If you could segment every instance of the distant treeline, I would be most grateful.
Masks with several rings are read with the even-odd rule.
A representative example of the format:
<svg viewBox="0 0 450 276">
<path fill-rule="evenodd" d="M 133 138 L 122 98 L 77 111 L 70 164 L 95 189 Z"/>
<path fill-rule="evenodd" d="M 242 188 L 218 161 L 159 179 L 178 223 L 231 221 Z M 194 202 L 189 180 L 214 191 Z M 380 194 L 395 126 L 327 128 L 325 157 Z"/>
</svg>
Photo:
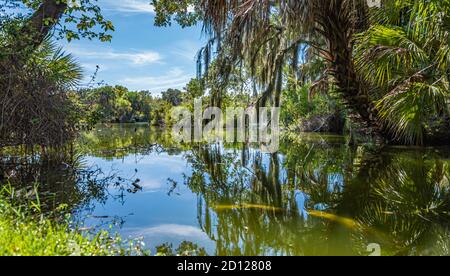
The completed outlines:
<svg viewBox="0 0 450 276">
<path fill-rule="evenodd" d="M 171 126 L 173 122 L 170 115 L 173 107 L 182 106 L 193 110 L 194 100 L 201 98 L 205 108 L 210 105 L 210 97 L 202 88 L 199 80 L 193 79 L 182 89 L 169 89 L 157 95 L 148 91 L 132 91 L 122 86 L 106 86 L 88 89 L 84 89 L 71 93 L 73 101 L 78 108 L 79 117 L 77 121 L 83 125 L 92 126 L 99 123 L 131 123 L 144 122 L 156 126 Z M 310 132 L 342 132 L 344 127 L 343 123 L 345 115 L 342 111 L 342 107 L 330 97 L 322 94 L 310 97 L 308 84 L 293 90 L 285 89 L 282 95 L 281 122 L 283 126 L 292 130 L 298 130 Z M 222 108 L 241 106 L 245 108 L 250 106 L 257 100 L 247 91 L 229 92 L 225 94 Z"/>
<path fill-rule="evenodd" d="M 201 99 L 205 108 L 210 105 L 210 97 L 198 79 L 193 79 L 182 89 L 169 89 L 159 94 L 153 93 L 147 90 L 141 91 L 131 91 L 127 88 L 123 86 L 104 86 L 95 88 L 81 89 L 70 93 L 70 97 L 78 109 L 78 116 L 77 121 L 83 125 L 92 126 L 99 123 L 130 123 L 143 122 L 148 123 L 154 126 L 168 126 L 172 125 L 171 118 L 171 111 L 173 107 L 182 106 L 187 108 L 193 110 L 195 99 Z M 248 92 L 229 92 L 224 96 L 225 100 L 222 103 L 222 107 L 235 106 L 247 107 L 251 104 L 252 98 Z"/>
<path fill-rule="evenodd" d="M 149 91 L 131 91 L 125 87 L 121 86 L 105 86 L 96 88 L 84 89 L 74 92 L 72 97 L 82 112 L 80 112 L 81 116 L 80 121 L 85 124 L 92 125 L 98 123 L 123 123 L 146 122 L 156 126 L 161 126 L 169 124 L 171 108 L 193 100 L 193 98 L 202 96 L 200 88 L 197 80 L 193 79 L 183 90 L 177 89 L 169 89 L 158 95 L 153 94 Z"/>
</svg>

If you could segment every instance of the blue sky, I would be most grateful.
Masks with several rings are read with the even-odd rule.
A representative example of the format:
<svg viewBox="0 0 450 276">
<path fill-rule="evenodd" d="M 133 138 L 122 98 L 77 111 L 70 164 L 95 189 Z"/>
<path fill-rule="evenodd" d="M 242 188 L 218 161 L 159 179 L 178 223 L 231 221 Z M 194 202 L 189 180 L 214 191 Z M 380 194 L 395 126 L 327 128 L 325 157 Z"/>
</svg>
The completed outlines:
<svg viewBox="0 0 450 276">
<path fill-rule="evenodd" d="M 182 88 L 191 78 L 195 77 L 196 63 L 196 54 L 203 45 L 205 39 L 201 32 L 201 25 L 183 29 L 176 24 L 169 27 L 154 27 L 154 13 L 149 0 L 98 0 L 98 4 L 102 9 L 105 16 L 115 24 L 115 30 L 112 42 L 105 43 L 83 39 L 69 43 L 61 41 L 66 51 L 72 53 L 83 67 L 87 83 L 89 77 L 95 72 L 96 64 L 101 67 L 96 81 L 104 81 L 109 85 L 122 85 L 127 87 L 131 90 L 148 90 L 155 94 L 157 94 L 170 88 Z"/>
</svg>

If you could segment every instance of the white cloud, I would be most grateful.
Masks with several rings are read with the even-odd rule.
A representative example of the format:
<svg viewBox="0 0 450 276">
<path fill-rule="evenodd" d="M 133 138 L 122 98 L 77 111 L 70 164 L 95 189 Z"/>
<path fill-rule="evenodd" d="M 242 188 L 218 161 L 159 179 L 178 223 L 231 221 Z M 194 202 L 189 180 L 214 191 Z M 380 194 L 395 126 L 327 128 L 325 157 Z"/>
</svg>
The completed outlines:
<svg viewBox="0 0 450 276">
<path fill-rule="evenodd" d="M 140 65 L 138 66 L 153 64 L 162 62 L 162 56 L 158 52 L 152 51 L 136 51 L 124 52 L 110 51 L 112 50 L 102 52 L 100 51 L 92 51 L 84 49 L 77 49 L 75 48 L 70 51 L 77 56 L 90 59 L 96 60 L 106 60 L 123 61 L 128 62 L 134 65 Z"/>
<path fill-rule="evenodd" d="M 179 68 L 174 68 L 164 75 L 156 76 L 140 76 L 126 77 L 119 82 L 127 86 L 131 87 L 135 87 L 135 89 L 147 89 L 153 92 L 160 92 L 166 89 L 171 88 L 182 88 L 188 83 L 190 79 L 194 77 L 193 75 L 185 73 L 184 71 Z"/>
<path fill-rule="evenodd" d="M 150 2 L 150 0 L 104 0 L 104 4 L 102 6 L 103 9 L 108 11 L 126 13 L 143 13 L 154 14 L 155 12 L 154 7 Z M 187 11 L 191 13 L 195 11 L 193 6 L 189 6 Z"/>
<path fill-rule="evenodd" d="M 111 11 L 126 13 L 149 13 L 153 14 L 154 12 L 154 7 L 150 4 L 150 0 L 107 0 L 103 6 L 103 9 Z"/>
<path fill-rule="evenodd" d="M 156 52 L 150 51 L 146 51 L 148 52 L 128 53 L 109 53 L 110 57 L 113 59 L 119 58 L 120 59 L 127 59 L 131 61 L 135 64 L 139 65 L 156 63 L 160 62 L 162 58 L 160 54 Z"/>
</svg>

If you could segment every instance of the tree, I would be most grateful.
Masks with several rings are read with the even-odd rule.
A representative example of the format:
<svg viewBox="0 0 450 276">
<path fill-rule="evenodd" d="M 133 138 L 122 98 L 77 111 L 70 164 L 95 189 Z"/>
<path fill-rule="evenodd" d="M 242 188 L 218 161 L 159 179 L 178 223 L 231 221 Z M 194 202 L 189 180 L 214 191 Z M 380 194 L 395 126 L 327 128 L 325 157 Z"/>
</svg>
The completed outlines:
<svg viewBox="0 0 450 276">
<path fill-rule="evenodd" d="M 315 0 L 289 1 L 285 0 L 269 1 L 251 1 L 231 0 L 216 2 L 218 1 L 182 1 L 183 5 L 194 4 L 202 16 L 206 30 L 211 36 L 211 40 L 201 53 L 205 64 L 210 63 L 214 42 L 218 49 L 219 71 L 219 78 L 226 81 L 233 67 L 245 65 L 249 67 L 253 79 L 259 84 L 263 91 L 260 96 L 259 105 L 265 105 L 271 97 L 278 106 L 283 84 L 283 64 L 290 62 L 297 70 L 298 52 L 300 46 L 306 44 L 314 48 L 328 64 L 328 72 L 333 78 L 341 98 L 354 115 L 354 119 L 366 126 L 368 133 L 380 140 L 385 136 L 383 126 L 377 121 L 377 112 L 369 97 L 367 88 L 357 75 L 353 60 L 353 45 L 352 41 L 354 33 L 364 28 L 364 19 L 368 11 L 367 2 L 363 0 L 352 1 L 342 0 Z M 179 21 L 179 14 L 183 9 L 168 9 L 166 1 L 160 1 L 159 5 L 167 7 L 157 10 L 161 16 L 165 16 L 170 22 L 170 16 L 176 14 L 175 20 Z M 157 24 L 164 22 L 160 20 Z"/>
<path fill-rule="evenodd" d="M 172 22 L 172 18 L 179 24 L 183 27 L 188 27 L 193 25 L 197 23 L 201 18 L 201 11 L 198 4 L 200 2 L 196 0 L 180 0 L 176 1 L 166 0 L 152 0 L 152 4 L 155 10 L 157 11 L 155 19 L 155 24 L 158 26 L 170 26 Z"/>
<path fill-rule="evenodd" d="M 67 0 L 1 0 L 0 5 L 0 88 L 2 109 L 0 115 L 0 145 L 27 145 L 58 146 L 63 144 L 75 134 L 79 116 L 73 111 L 75 107 L 71 101 L 69 92 L 81 78 L 81 70 L 70 55 L 64 54 L 61 50 L 54 47 L 49 40 L 55 33 L 70 40 L 82 37 L 92 38 L 96 37 L 103 41 L 111 40 L 111 36 L 106 32 L 114 30 L 113 24 L 101 15 L 100 8 L 90 0 L 71 1 Z"/>
<path fill-rule="evenodd" d="M 300 50 L 303 54 L 307 51 L 317 57 L 308 69 L 314 68 L 322 71 L 320 83 L 332 81 L 336 89 L 336 93 L 345 106 L 352 120 L 378 143 L 382 144 L 386 141 L 404 141 L 408 143 L 420 142 L 424 119 L 431 116 L 422 117 L 422 123 L 415 123 L 403 116 L 389 116 L 390 112 L 385 108 L 392 107 L 391 102 L 381 101 L 383 87 L 367 78 L 367 73 L 372 71 L 363 71 L 357 62 L 361 60 L 355 52 L 355 40 L 361 32 L 363 37 L 374 33 L 370 26 L 376 18 L 386 19 L 386 15 L 397 19 L 396 24 L 401 23 L 404 28 L 410 28 L 410 35 L 417 34 L 424 36 L 436 35 L 437 25 L 441 25 L 440 30 L 448 30 L 449 1 L 407 0 L 383 1 L 383 8 L 369 8 L 366 0 L 301 0 L 297 1 L 281 0 L 249 0 L 201 1 L 187 0 L 181 1 L 178 9 L 164 1 L 156 1 L 158 17 L 166 18 L 155 21 L 157 25 L 164 25 L 174 20 L 181 24 L 186 23 L 179 18 L 187 5 L 193 5 L 197 16 L 203 20 L 206 33 L 210 35 L 211 39 L 199 54 L 200 69 L 208 70 L 212 61 L 220 65 L 216 79 L 226 82 L 234 67 L 250 70 L 251 76 L 260 87 L 259 104 L 264 105 L 271 101 L 277 106 L 280 102 L 281 91 L 287 77 L 282 74 L 285 66 L 290 66 L 295 73 L 290 76 L 300 75 L 298 71 L 306 66 L 298 66 Z M 440 31 L 437 37 L 442 43 L 428 43 L 437 39 L 430 39 L 421 42 L 424 46 L 445 49 L 436 53 L 441 60 L 448 59 L 448 33 Z M 437 109 L 442 109 L 442 104 L 433 107 L 436 99 L 429 98 L 421 113 L 427 112 L 441 118 Z M 380 49 L 385 41 L 372 40 L 370 46 L 374 49 Z M 427 15 L 428 27 L 411 27 L 410 23 L 418 25 Z M 448 74 L 448 68 L 442 68 L 435 81 Z M 443 103 L 442 92 L 432 89 L 435 96 L 442 98 L 436 102 Z M 424 64 L 419 56 L 411 55 L 416 64 Z M 427 4 L 433 6 L 436 12 L 425 12 Z M 368 67 L 374 61 L 369 58 L 363 61 Z M 395 64 L 387 63 L 389 70 L 396 70 Z M 405 48 L 403 52 L 410 54 L 414 48 Z M 447 76 L 440 81 L 445 88 Z M 412 95 L 419 90 L 409 87 Z M 319 65 L 323 60 L 326 65 L 325 69 Z M 432 66 L 424 71 L 431 71 L 437 66 Z M 411 135 L 404 135 L 408 127 Z M 384 22 L 392 25 L 392 21 Z M 288 79 L 289 85 L 294 84 Z M 405 119 L 411 123 L 405 124 Z"/>
<path fill-rule="evenodd" d="M 191 79 L 187 85 L 186 86 L 185 91 L 186 89 L 186 95 L 185 93 L 186 99 L 184 100 L 190 101 L 194 101 L 194 99 L 200 98 L 204 96 L 204 90 L 202 86 L 201 81 L 197 79 Z"/>
<path fill-rule="evenodd" d="M 57 31 L 60 37 L 64 37 L 69 40 L 85 37 L 90 39 L 96 37 L 103 41 L 109 41 L 112 37 L 106 32 L 115 30 L 111 21 L 107 20 L 102 16 L 100 8 L 90 0 L 81 0 L 77 3 L 66 0 L 3 0 L 0 7 L 18 7 L 32 13 L 28 17 L 14 16 L 9 15 L 9 21 L 14 21 L 20 19 L 20 24 L 15 24 L 9 25 L 10 29 L 8 31 L 10 38 L 7 42 L 5 49 L 10 49 L 2 57 L 8 57 L 7 61 L 19 64 L 35 51 L 44 40 L 53 30 Z M 100 32 L 92 31 L 99 26 Z M 59 22 L 64 21 L 64 25 Z"/>
<path fill-rule="evenodd" d="M 90 106 L 90 109 L 95 109 L 94 116 L 97 118 L 96 121 L 105 122 L 125 122 L 134 119 L 136 109 L 133 108 L 133 100 L 134 102 L 134 107 L 137 108 L 137 99 L 133 97 L 133 93 L 129 92 L 127 88 L 122 86 L 105 86 L 87 91 L 83 91 L 81 97 L 81 101 Z"/>
<path fill-rule="evenodd" d="M 133 120 L 140 121 L 149 121 L 150 119 L 150 115 L 152 102 L 152 98 L 150 92 L 148 91 L 141 91 L 137 92 L 131 91 L 127 93 L 127 97 L 131 104 L 131 116 Z"/>
<path fill-rule="evenodd" d="M 437 127 L 450 128 L 448 117 L 449 111 L 449 96 L 450 48 L 449 44 L 450 16 L 450 1 L 433 0 L 425 2 L 409 0 L 410 1 L 393 1 L 381 12 L 377 16 L 375 21 L 369 29 L 357 36 L 355 54 L 357 68 L 359 72 L 371 85 L 381 97 L 377 101 L 380 119 L 384 121 L 395 139 L 404 141 L 410 144 L 424 145 L 427 132 L 437 132 L 429 129 L 433 121 L 438 121 Z"/>
<path fill-rule="evenodd" d="M 0 147 L 7 146 L 26 145 L 59 146 L 64 144 L 75 135 L 78 119 L 78 111 L 69 98 L 67 92 L 76 86 L 82 78 L 81 69 L 71 55 L 66 54 L 47 39 L 37 49 L 21 69 L 16 71 L 7 78 L 8 84 L 2 77 L 0 84 L 2 96 L 0 100 L 2 107 L 0 114 Z"/>
<path fill-rule="evenodd" d="M 168 89 L 167 91 L 163 92 L 162 93 L 162 99 L 168 102 L 174 106 L 179 106 L 182 102 L 182 91 L 181 91 L 178 89 Z"/>
</svg>

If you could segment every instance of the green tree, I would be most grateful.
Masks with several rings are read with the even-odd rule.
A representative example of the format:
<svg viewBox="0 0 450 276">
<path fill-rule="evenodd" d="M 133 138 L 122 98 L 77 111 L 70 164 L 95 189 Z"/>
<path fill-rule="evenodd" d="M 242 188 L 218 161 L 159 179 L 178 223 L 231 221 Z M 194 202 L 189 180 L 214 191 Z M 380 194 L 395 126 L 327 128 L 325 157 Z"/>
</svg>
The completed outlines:
<svg viewBox="0 0 450 276">
<path fill-rule="evenodd" d="M 0 0 L 0 100 L 3 107 L 0 116 L 10 118 L 0 123 L 0 144 L 25 144 L 30 145 L 39 144 L 43 146 L 57 146 L 73 136 L 80 116 L 76 112 L 72 112 L 74 107 L 80 107 L 70 101 L 77 99 L 68 93 L 77 83 L 81 78 L 81 70 L 70 55 L 66 55 L 47 41 L 56 33 L 60 37 L 65 37 L 68 41 L 82 37 L 90 38 L 98 38 L 103 41 L 109 41 L 111 37 L 107 32 L 114 30 L 112 23 L 103 17 L 99 8 L 94 1 L 88 0 L 73 1 L 65 0 Z"/>
<path fill-rule="evenodd" d="M 249 68 L 250 77 L 259 86 L 259 105 L 265 105 L 270 101 L 279 104 L 283 85 L 285 81 L 283 73 L 284 66 L 289 64 L 298 71 L 298 52 L 303 44 L 315 49 L 328 65 L 327 74 L 331 76 L 337 87 L 336 91 L 349 110 L 354 114 L 353 118 L 364 126 L 369 134 L 375 137 L 381 143 L 386 136 L 383 125 L 379 123 L 377 111 L 368 95 L 367 87 L 360 80 L 354 66 L 352 41 L 355 33 L 366 28 L 365 18 L 367 18 L 368 8 L 366 0 L 349 1 L 345 0 L 314 0 L 288 1 L 284 0 L 270 1 L 243 1 L 238 0 L 216 1 L 181 1 L 180 8 L 169 7 L 169 2 L 154 0 L 163 6 L 156 10 L 159 15 L 170 21 L 173 15 L 176 22 L 183 11 L 182 7 L 188 4 L 193 5 L 204 23 L 205 29 L 212 39 L 201 51 L 199 57 L 202 57 L 206 69 L 213 60 L 218 63 L 217 79 L 227 82 L 231 72 L 237 67 Z M 159 20 L 157 24 L 165 21 Z"/>
<path fill-rule="evenodd" d="M 197 79 L 191 79 L 187 84 L 185 90 L 186 90 L 185 97 L 184 101 L 193 101 L 194 99 L 201 98 L 204 96 L 204 90 L 202 86 L 201 81 Z"/>
<path fill-rule="evenodd" d="M 204 26 L 211 39 L 199 54 L 200 68 L 208 70 L 210 64 L 218 63 L 215 80 L 229 82 L 230 73 L 236 68 L 250 68 L 251 78 L 260 86 L 259 103 L 263 105 L 272 102 L 278 104 L 283 87 L 286 83 L 290 86 L 295 85 L 300 70 L 308 72 L 311 81 L 318 85 L 330 81 L 335 85 L 335 93 L 346 108 L 350 118 L 358 125 L 361 130 L 382 144 L 388 141 L 423 144 L 426 130 L 433 135 L 440 135 L 436 131 L 448 129 L 449 120 L 445 110 L 448 106 L 448 58 L 449 0 L 406 0 L 382 1 L 382 8 L 369 8 L 366 0 L 349 1 L 345 0 L 257 1 L 232 0 L 220 1 L 203 1 L 185 0 L 175 5 L 163 0 L 155 0 L 158 16 L 157 25 L 168 25 L 173 19 L 181 24 L 194 23 L 182 20 L 181 14 L 186 11 L 185 7 L 191 5 L 197 17 L 204 22 Z M 223 98 L 222 90 L 227 86 L 219 86 L 217 91 L 210 91 Z M 289 65 L 294 72 L 288 75 L 282 72 Z M 299 60 L 309 62 L 302 66 L 298 66 Z M 355 39 L 361 41 L 355 49 Z M 435 129 L 426 125 L 440 125 Z"/>
<path fill-rule="evenodd" d="M 201 18 L 201 11 L 198 6 L 199 0 L 180 0 L 176 1 L 166 0 L 152 0 L 152 4 L 156 11 L 155 24 L 159 26 L 170 26 L 172 23 L 172 18 L 179 24 L 183 27 L 188 27 L 193 25 L 197 23 Z"/>
<path fill-rule="evenodd" d="M 168 89 L 167 91 L 163 92 L 162 93 L 162 99 L 168 102 L 174 106 L 179 106 L 182 102 L 182 91 L 178 89 Z"/>
<path fill-rule="evenodd" d="M 98 38 L 102 41 L 110 41 L 111 35 L 107 32 L 115 30 L 112 22 L 104 18 L 99 7 L 94 1 L 88 0 L 80 0 L 76 4 L 68 0 L 3 0 L 0 3 L 0 8 L 5 9 L 7 13 L 8 22 L 16 22 L 20 20 L 19 24 L 7 24 L 9 36 L 4 51 L 2 49 L 2 61 L 6 56 L 6 61 L 16 63 L 27 58 L 44 40 L 54 29 L 60 37 L 65 37 L 68 41 L 82 37 L 89 38 Z M 14 11 L 21 11 L 15 15 Z"/>
<path fill-rule="evenodd" d="M 67 93 L 76 86 L 82 78 L 82 70 L 70 54 L 66 54 L 52 42 L 46 40 L 37 49 L 20 70 L 12 71 L 17 74 L 6 75 L 0 75 L 1 101 L 2 108 L 0 112 L 2 119 L 0 125 L 0 145 L 33 145 L 54 146 L 61 145 L 74 136 L 79 116 L 78 110 Z"/>
<path fill-rule="evenodd" d="M 151 108 L 151 104 L 152 98 L 149 91 L 141 91 L 137 92 L 131 91 L 127 93 L 127 97 L 131 104 L 132 114 L 132 119 L 138 121 L 149 121 L 150 117 Z"/>
</svg>

